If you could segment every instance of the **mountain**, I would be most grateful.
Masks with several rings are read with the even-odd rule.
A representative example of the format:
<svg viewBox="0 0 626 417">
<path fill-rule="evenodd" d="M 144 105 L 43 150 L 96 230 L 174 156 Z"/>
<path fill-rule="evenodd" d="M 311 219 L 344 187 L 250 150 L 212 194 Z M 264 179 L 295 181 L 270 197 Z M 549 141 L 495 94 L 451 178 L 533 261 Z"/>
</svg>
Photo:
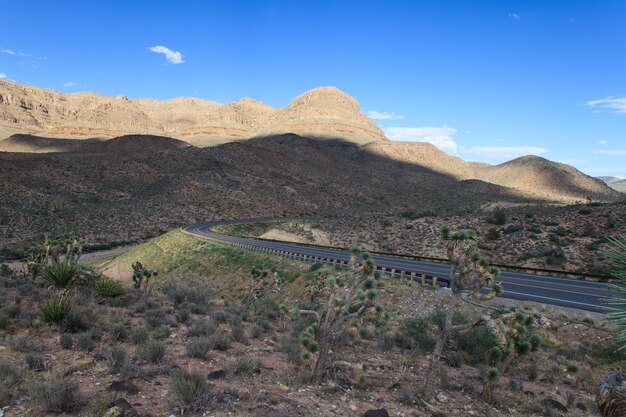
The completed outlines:
<svg viewBox="0 0 626 417">
<path fill-rule="evenodd" d="M 311 90 L 293 99 L 289 105 L 279 108 L 273 108 L 263 103 L 247 98 L 225 104 L 194 98 L 178 98 L 162 101 L 150 99 L 133 99 L 123 96 L 108 96 L 85 92 L 70 94 L 64 94 L 51 90 L 0 80 L 0 138 L 21 134 L 70 139 L 109 138 L 131 134 L 165 136 L 183 140 L 197 146 L 209 146 L 231 141 L 287 133 L 293 133 L 309 137 L 342 139 L 359 143 L 365 143 L 386 139 L 379 127 L 361 111 L 357 102 L 347 94 L 334 87 L 322 87 Z"/>
<path fill-rule="evenodd" d="M 598 177 L 598 179 L 602 180 L 604 182 L 610 187 L 620 192 L 625 193 L 626 193 L 626 179 L 624 179 L 617 177 L 606 176 Z"/>
<path fill-rule="evenodd" d="M 482 163 L 467 162 L 457 157 L 449 155 L 428 143 L 396 142 L 387 141 L 368 143 L 365 148 L 378 155 L 424 167 L 460 180 L 478 180 L 513 189 L 528 197 L 554 202 L 571 203 L 593 201 L 616 201 L 623 198 L 600 180 L 588 176 L 569 165 L 555 162 L 536 156 L 525 156 L 494 166 Z"/>
</svg>

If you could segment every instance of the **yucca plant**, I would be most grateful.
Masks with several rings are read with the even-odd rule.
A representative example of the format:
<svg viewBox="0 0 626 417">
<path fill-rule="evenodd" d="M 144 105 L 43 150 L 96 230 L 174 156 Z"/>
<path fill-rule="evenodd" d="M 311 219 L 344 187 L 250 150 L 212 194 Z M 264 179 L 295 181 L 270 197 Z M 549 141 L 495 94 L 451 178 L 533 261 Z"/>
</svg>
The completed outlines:
<svg viewBox="0 0 626 417">
<path fill-rule="evenodd" d="M 124 294 L 125 290 L 122 282 L 111 278 L 103 277 L 94 282 L 94 289 L 100 297 L 105 297 L 110 298 L 117 297 Z"/>
<path fill-rule="evenodd" d="M 626 233 L 606 239 L 610 242 L 610 246 L 604 253 L 607 258 L 611 263 L 612 267 L 612 274 L 619 280 L 615 283 L 608 286 L 617 293 L 608 302 L 616 311 L 609 315 L 609 319 L 615 327 L 616 332 L 615 336 L 615 340 L 621 344 L 620 350 L 626 348 Z"/>
<path fill-rule="evenodd" d="M 40 318 L 45 322 L 49 324 L 61 325 L 71 309 L 71 303 L 69 297 L 65 294 L 60 294 L 62 295 L 53 296 L 39 306 L 40 310 Z"/>
<path fill-rule="evenodd" d="M 78 269 L 75 264 L 67 262 L 61 262 L 59 263 L 55 263 L 45 267 L 42 273 L 43 278 L 57 289 L 67 289 L 72 287 L 75 285 L 78 278 Z"/>
</svg>

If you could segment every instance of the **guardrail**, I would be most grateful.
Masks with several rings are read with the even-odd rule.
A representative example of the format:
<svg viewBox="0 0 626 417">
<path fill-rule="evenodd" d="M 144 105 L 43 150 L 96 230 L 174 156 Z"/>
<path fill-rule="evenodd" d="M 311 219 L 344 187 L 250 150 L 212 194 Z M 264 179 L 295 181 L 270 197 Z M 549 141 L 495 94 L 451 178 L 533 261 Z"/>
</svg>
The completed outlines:
<svg viewBox="0 0 626 417">
<path fill-rule="evenodd" d="M 348 266 L 348 261 L 332 257 L 322 257 L 318 256 L 301 254 L 296 252 L 280 250 L 253 245 L 227 241 L 218 241 L 221 243 L 240 248 L 264 252 L 276 256 L 281 256 L 287 258 L 306 262 L 319 263 L 334 266 Z M 381 272 L 381 275 L 393 278 L 398 278 L 402 281 L 409 282 L 413 284 L 429 285 L 433 287 L 442 286 L 449 286 L 449 279 L 429 275 L 424 273 L 420 274 L 396 268 L 388 268 L 376 265 L 376 269 Z M 263 239 L 264 240 L 279 242 L 275 240 Z"/>
<path fill-rule="evenodd" d="M 586 280 L 611 281 L 615 281 L 614 277 L 605 275 L 597 274 L 576 272 L 561 270 L 543 268 L 527 267 L 513 265 L 497 264 L 491 263 L 491 265 L 506 271 L 539 274 L 550 276 L 567 277 Z M 446 264 L 450 262 L 445 258 L 422 256 L 374 251 L 368 251 L 373 255 L 420 261 L 432 262 Z M 235 237 L 246 237 L 262 241 L 284 244 L 295 244 L 308 247 L 324 249 L 346 251 L 347 248 L 295 242 L 291 242 L 250 236 L 232 236 Z M 212 231 L 213 227 L 220 225 L 215 225 L 208 228 Z M 264 221 L 264 219 L 252 221 Z M 276 222 L 281 220 L 272 219 Z M 232 224 L 238 223 L 234 221 Z M 226 233 L 218 232 L 224 234 Z"/>
</svg>

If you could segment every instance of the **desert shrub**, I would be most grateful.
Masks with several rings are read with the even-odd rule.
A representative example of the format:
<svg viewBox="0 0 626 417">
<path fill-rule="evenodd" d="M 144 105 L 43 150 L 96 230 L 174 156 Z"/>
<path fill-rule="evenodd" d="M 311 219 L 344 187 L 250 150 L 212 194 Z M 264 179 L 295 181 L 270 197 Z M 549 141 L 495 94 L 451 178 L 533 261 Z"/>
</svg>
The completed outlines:
<svg viewBox="0 0 626 417">
<path fill-rule="evenodd" d="M 44 268 L 42 272 L 43 279 L 58 289 L 64 289 L 69 288 L 75 285 L 78 278 L 78 270 L 75 264 L 68 262 L 55 263 Z"/>
<path fill-rule="evenodd" d="M 68 313 L 64 317 L 60 327 L 64 332 L 71 333 L 75 333 L 88 330 L 92 327 L 89 321 L 88 315 L 85 310 L 82 310 L 75 307 L 71 307 Z"/>
<path fill-rule="evenodd" d="M 211 394 L 209 386 L 204 375 L 199 373 L 191 372 L 179 369 L 172 372 L 172 379 L 170 387 L 172 395 L 173 405 L 181 409 L 181 413 L 189 412 L 203 412 L 211 400 Z"/>
<path fill-rule="evenodd" d="M 207 306 L 213 294 L 212 288 L 201 282 L 191 281 L 169 280 L 164 286 L 161 291 L 169 297 L 175 306 L 180 306 L 186 303 L 192 303 L 198 306 Z"/>
<path fill-rule="evenodd" d="M 249 376 L 259 372 L 260 362 L 259 358 L 255 356 L 247 354 L 245 354 L 232 359 L 228 362 L 227 362 L 224 368 L 227 373 L 232 376 Z"/>
<path fill-rule="evenodd" d="M 90 330 L 76 334 L 76 345 L 77 349 L 84 351 L 89 351 L 92 347 L 92 342 L 97 339 L 98 335 L 97 331 L 93 330 Z"/>
<path fill-rule="evenodd" d="M 60 344 L 63 349 L 71 349 L 73 345 L 73 339 L 71 335 L 66 333 L 62 333 L 59 337 Z"/>
<path fill-rule="evenodd" d="M 10 319 L 5 315 L 1 313 L 0 314 L 0 329 L 6 329 L 9 327 L 10 323 Z"/>
<path fill-rule="evenodd" d="M 516 225 L 511 225 L 505 228 L 503 232 L 506 234 L 509 234 L 518 232 L 522 230 L 523 228 L 523 226 L 519 224 L 514 224 Z"/>
<path fill-rule="evenodd" d="M 33 336 L 26 333 L 19 333 L 21 334 L 14 335 L 10 337 L 6 340 L 7 345 L 13 350 L 25 353 L 39 350 L 40 348 L 39 344 L 36 341 Z"/>
<path fill-rule="evenodd" d="M 28 369 L 36 371 L 42 371 L 46 369 L 45 363 L 42 357 L 38 355 L 30 353 L 29 353 L 25 355 L 25 361 L 28 367 Z"/>
<path fill-rule="evenodd" d="M 542 230 L 538 225 L 534 224 L 528 227 L 527 228 L 528 231 L 534 233 L 538 233 L 536 234 L 542 233 Z"/>
<path fill-rule="evenodd" d="M 209 337 L 213 349 L 224 351 L 230 349 L 232 341 L 230 335 L 223 331 L 218 331 Z"/>
<path fill-rule="evenodd" d="M 121 322 L 111 322 L 108 327 L 108 331 L 113 341 L 117 341 L 126 339 L 128 335 L 125 324 Z"/>
<path fill-rule="evenodd" d="M 186 352 L 187 356 L 195 358 L 206 359 L 208 350 L 213 346 L 211 341 L 209 338 L 202 336 L 193 338 L 186 344 Z"/>
<path fill-rule="evenodd" d="M 487 239 L 492 240 L 496 240 L 501 238 L 501 233 L 495 228 L 490 228 L 488 231 L 487 235 Z"/>
<path fill-rule="evenodd" d="M 324 265 L 320 262 L 315 262 L 310 266 L 309 271 L 312 272 L 316 271 L 322 268 L 323 266 Z"/>
<path fill-rule="evenodd" d="M 430 325 L 427 317 L 415 317 L 404 319 L 401 324 L 401 331 L 400 335 L 405 337 L 411 344 L 407 346 L 404 342 L 404 339 L 397 339 L 397 344 L 402 347 L 416 346 L 425 351 L 431 351 L 435 345 L 435 341 L 430 332 Z"/>
<path fill-rule="evenodd" d="M 263 327 L 258 324 L 255 323 L 252 327 L 251 330 L 251 337 L 256 339 L 260 339 L 262 336 L 264 332 L 264 331 Z"/>
<path fill-rule="evenodd" d="M 210 336 L 216 331 L 217 327 L 215 324 L 206 320 L 199 320 L 194 321 L 189 328 L 188 331 L 189 336 Z"/>
<path fill-rule="evenodd" d="M 491 220 L 494 224 L 499 225 L 504 225 L 506 222 L 506 211 L 503 207 L 498 207 L 494 209 L 493 214 Z"/>
<path fill-rule="evenodd" d="M 111 298 L 117 297 L 123 295 L 125 291 L 124 287 L 121 281 L 106 277 L 102 277 L 94 283 L 93 287 L 97 294 L 102 297 Z"/>
<path fill-rule="evenodd" d="M 159 364 L 163 362 L 165 357 L 166 352 L 166 348 L 164 343 L 160 341 L 156 340 L 149 340 L 140 347 L 140 354 L 142 359 L 148 362 Z"/>
<path fill-rule="evenodd" d="M 144 312 L 144 321 L 147 326 L 154 329 L 164 324 L 165 320 L 165 312 L 158 308 L 154 308 Z"/>
<path fill-rule="evenodd" d="M 152 300 L 141 298 L 143 299 L 140 299 L 135 303 L 131 306 L 132 310 L 137 313 L 142 313 L 146 311 L 146 310 L 153 309 L 158 307 L 158 303 Z"/>
<path fill-rule="evenodd" d="M 586 215 L 592 214 L 592 210 L 591 209 L 586 207 L 583 207 L 578 210 L 578 212 L 579 214 Z"/>
<path fill-rule="evenodd" d="M 272 323 L 265 317 L 261 316 L 257 316 L 255 319 L 255 325 L 261 327 L 262 331 L 263 332 L 267 332 L 271 330 L 272 328 Z"/>
<path fill-rule="evenodd" d="M 11 401 L 16 394 L 17 389 L 22 380 L 22 373 L 21 369 L 8 360 L 2 359 L 0 362 L 0 408 L 10 405 Z"/>
<path fill-rule="evenodd" d="M 460 349 L 467 353 L 467 362 L 473 365 L 480 363 L 484 363 L 488 358 L 492 347 L 496 346 L 496 342 L 493 335 L 484 327 L 477 327 L 464 332 L 463 332 L 457 336 L 458 345 Z"/>
<path fill-rule="evenodd" d="M 255 301 L 253 305 L 256 316 L 260 316 L 265 318 L 271 321 L 277 320 L 281 315 L 280 304 L 274 300 L 267 298 L 263 298 Z"/>
<path fill-rule="evenodd" d="M 71 309 L 71 304 L 68 296 L 64 294 L 64 295 L 51 296 L 48 300 L 39 305 L 41 320 L 49 324 L 61 325 L 63 321 Z"/>
<path fill-rule="evenodd" d="M 0 311 L 0 313 L 8 318 L 14 319 L 18 317 L 21 312 L 21 306 L 18 304 L 13 304 L 5 305 Z"/>
<path fill-rule="evenodd" d="M 175 316 L 177 322 L 180 323 L 184 324 L 188 322 L 190 318 L 190 310 L 186 308 L 181 308 L 176 311 Z"/>
<path fill-rule="evenodd" d="M 603 364 L 626 364 L 626 349 L 621 349 L 623 345 L 618 342 L 611 341 L 609 342 L 600 342 L 592 345 L 589 352 L 592 357 Z"/>
<path fill-rule="evenodd" d="M 29 388 L 30 395 L 35 404 L 44 411 L 52 413 L 70 413 L 78 410 L 81 405 L 81 399 L 78 384 L 70 380 L 57 376 L 53 376 L 36 382 Z"/>
<path fill-rule="evenodd" d="M 280 350 L 287 355 L 288 360 L 294 364 L 299 365 L 303 362 L 302 358 L 302 354 L 300 350 L 300 338 L 295 336 L 288 335 L 280 338 L 279 341 Z"/>
<path fill-rule="evenodd" d="M 450 367 L 455 368 L 461 367 L 465 362 L 465 360 L 463 356 L 460 352 L 455 351 L 451 351 L 447 353 L 445 357 L 445 361 Z"/>
<path fill-rule="evenodd" d="M 136 345 L 140 345 L 144 344 L 147 340 L 149 336 L 149 331 L 147 328 L 143 327 L 133 327 L 130 331 L 129 336 L 132 343 Z"/>
<path fill-rule="evenodd" d="M 530 364 L 526 369 L 526 374 L 528 378 L 530 381 L 534 381 L 538 379 L 539 373 L 539 369 L 537 365 L 535 364 Z"/>
<path fill-rule="evenodd" d="M 244 327 L 240 325 L 239 326 L 235 326 L 232 328 L 232 332 L 231 332 L 233 340 L 240 343 L 246 343 L 247 339 Z"/>
</svg>

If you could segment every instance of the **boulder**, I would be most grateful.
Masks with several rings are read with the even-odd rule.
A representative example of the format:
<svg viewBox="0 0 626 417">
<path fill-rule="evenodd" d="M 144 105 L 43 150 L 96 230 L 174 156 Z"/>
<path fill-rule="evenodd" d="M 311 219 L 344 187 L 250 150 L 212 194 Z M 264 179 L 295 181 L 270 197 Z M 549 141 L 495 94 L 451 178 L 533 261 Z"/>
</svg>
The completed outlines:
<svg viewBox="0 0 626 417">
<path fill-rule="evenodd" d="M 221 379 L 225 378 L 226 374 L 227 373 L 223 370 L 221 369 L 210 372 L 207 376 L 207 378 L 210 380 L 214 380 Z"/>
<path fill-rule="evenodd" d="M 388 412 L 385 408 L 381 408 L 379 409 L 372 409 L 368 410 L 364 413 L 364 417 L 390 417 L 389 413 Z"/>
</svg>

